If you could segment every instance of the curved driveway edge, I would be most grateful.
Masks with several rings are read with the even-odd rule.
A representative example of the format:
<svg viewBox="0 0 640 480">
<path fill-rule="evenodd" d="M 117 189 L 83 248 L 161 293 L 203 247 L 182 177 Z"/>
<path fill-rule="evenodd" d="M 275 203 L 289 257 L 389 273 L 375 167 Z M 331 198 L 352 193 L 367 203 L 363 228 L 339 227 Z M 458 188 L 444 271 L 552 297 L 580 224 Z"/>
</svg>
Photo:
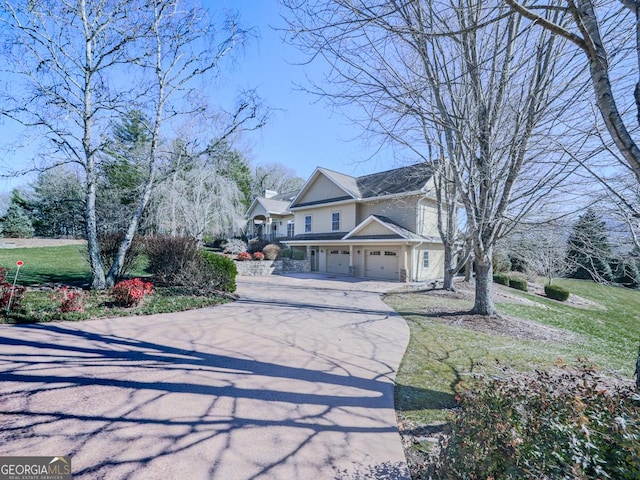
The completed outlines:
<svg viewBox="0 0 640 480">
<path fill-rule="evenodd" d="M 410 337 L 404 320 L 382 302 L 379 294 L 399 284 L 326 278 L 309 274 L 296 276 L 238 277 L 239 301 L 222 306 L 173 314 L 22 326 L 0 325 L 0 455 L 72 455 L 73 479 L 360 479 L 364 478 L 401 479 L 408 477 L 394 412 L 393 379 Z"/>
</svg>

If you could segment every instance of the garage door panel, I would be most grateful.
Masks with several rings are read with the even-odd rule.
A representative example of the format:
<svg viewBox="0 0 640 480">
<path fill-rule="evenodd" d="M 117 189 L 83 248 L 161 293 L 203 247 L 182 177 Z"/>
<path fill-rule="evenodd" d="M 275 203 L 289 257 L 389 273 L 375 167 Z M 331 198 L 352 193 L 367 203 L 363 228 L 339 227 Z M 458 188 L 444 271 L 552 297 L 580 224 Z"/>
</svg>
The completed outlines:
<svg viewBox="0 0 640 480">
<path fill-rule="evenodd" d="M 365 277 L 374 278 L 394 280 L 398 280 L 399 276 L 399 252 L 396 250 L 375 249 L 377 250 L 366 250 L 365 267 Z"/>
<path fill-rule="evenodd" d="M 333 273 L 347 275 L 349 274 L 349 250 L 334 249 L 327 251 L 327 273 Z"/>
</svg>

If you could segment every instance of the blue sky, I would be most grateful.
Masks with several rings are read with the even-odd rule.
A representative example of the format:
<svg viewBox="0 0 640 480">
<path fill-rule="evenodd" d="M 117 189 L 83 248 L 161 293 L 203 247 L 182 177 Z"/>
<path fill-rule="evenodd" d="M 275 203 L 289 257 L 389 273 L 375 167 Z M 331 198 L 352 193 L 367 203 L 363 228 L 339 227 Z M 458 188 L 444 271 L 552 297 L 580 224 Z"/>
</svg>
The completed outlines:
<svg viewBox="0 0 640 480">
<path fill-rule="evenodd" d="M 247 148 L 247 155 L 253 164 L 279 162 L 294 170 L 298 176 L 307 178 L 318 165 L 355 176 L 397 167 L 389 150 L 377 153 L 377 145 L 364 145 L 358 136 L 362 131 L 339 112 L 335 112 L 325 101 L 298 89 L 295 85 L 306 82 L 307 77 L 319 81 L 323 78 L 322 64 L 299 65 L 304 58 L 296 48 L 283 42 L 283 32 L 275 30 L 284 25 L 278 0 L 204 0 L 205 5 L 238 11 L 244 26 L 254 28 L 258 36 L 237 59 L 237 63 L 232 71 L 227 71 L 225 81 L 220 90 L 210 92 L 212 98 L 221 98 L 230 106 L 235 92 L 241 89 L 256 88 L 259 95 L 274 112 L 268 124 L 261 131 L 245 134 L 243 141 Z M 33 177 L 26 177 L 0 181 L 0 191 L 8 192 L 13 187 L 28 184 Z M 5 153 L 4 161 L 14 165 L 34 152 L 22 151 L 12 155 Z M 5 122 L 1 127 L 4 134 L 3 142 L 10 142 L 14 129 Z"/>
<path fill-rule="evenodd" d="M 280 16 L 281 8 L 276 0 L 226 0 L 226 5 L 239 11 L 244 24 L 257 28 L 259 38 L 244 54 L 233 76 L 239 80 L 239 86 L 255 87 L 268 105 L 276 110 L 272 119 L 262 132 L 250 135 L 248 139 L 252 142 L 251 157 L 255 163 L 279 162 L 296 170 L 297 174 L 307 178 L 318 165 L 356 176 L 397 167 L 388 150 L 376 155 L 377 145 L 363 145 L 360 127 L 354 125 L 339 112 L 334 112 L 327 102 L 301 90 L 294 85 L 306 83 L 306 76 L 320 82 L 323 76 L 322 65 L 299 65 L 304 58 L 296 48 L 286 44 L 282 40 L 283 32 L 273 29 L 283 27 L 284 23 Z"/>
</svg>

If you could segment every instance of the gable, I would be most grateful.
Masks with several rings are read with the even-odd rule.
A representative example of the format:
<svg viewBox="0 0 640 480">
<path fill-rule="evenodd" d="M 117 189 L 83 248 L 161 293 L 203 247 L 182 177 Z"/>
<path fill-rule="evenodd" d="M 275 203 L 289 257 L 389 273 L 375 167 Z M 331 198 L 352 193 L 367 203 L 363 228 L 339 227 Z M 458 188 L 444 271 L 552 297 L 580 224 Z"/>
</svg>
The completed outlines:
<svg viewBox="0 0 640 480">
<path fill-rule="evenodd" d="M 389 227 L 378 222 L 370 222 L 361 228 L 354 236 L 357 237 L 375 236 L 388 235 L 397 235 L 397 232 L 392 231 Z"/>
<path fill-rule="evenodd" d="M 297 207 L 332 201 L 351 199 L 352 196 L 333 182 L 322 173 L 318 172 L 316 176 L 310 180 L 301 193 L 294 201 L 293 207 Z"/>
</svg>

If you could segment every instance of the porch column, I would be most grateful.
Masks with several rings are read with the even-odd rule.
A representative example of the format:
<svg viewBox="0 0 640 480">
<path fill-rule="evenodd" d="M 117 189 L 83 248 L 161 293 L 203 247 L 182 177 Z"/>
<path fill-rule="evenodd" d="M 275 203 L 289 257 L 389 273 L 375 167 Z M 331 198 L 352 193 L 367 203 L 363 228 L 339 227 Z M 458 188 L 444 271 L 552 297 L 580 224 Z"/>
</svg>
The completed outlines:
<svg viewBox="0 0 640 480">
<path fill-rule="evenodd" d="M 353 277 L 357 276 L 356 275 L 354 264 L 354 249 L 353 245 L 349 245 L 349 276 Z"/>
<path fill-rule="evenodd" d="M 266 240 L 271 241 L 272 239 L 272 232 L 271 228 L 272 224 L 272 219 L 269 215 L 266 218 L 266 229 L 265 227 L 266 232 L 264 232 L 265 238 Z"/>
<path fill-rule="evenodd" d="M 400 268 L 400 281 L 405 283 L 410 281 L 411 277 L 411 274 L 408 263 L 408 249 L 406 245 L 402 245 L 401 254 L 402 264 Z"/>
</svg>

